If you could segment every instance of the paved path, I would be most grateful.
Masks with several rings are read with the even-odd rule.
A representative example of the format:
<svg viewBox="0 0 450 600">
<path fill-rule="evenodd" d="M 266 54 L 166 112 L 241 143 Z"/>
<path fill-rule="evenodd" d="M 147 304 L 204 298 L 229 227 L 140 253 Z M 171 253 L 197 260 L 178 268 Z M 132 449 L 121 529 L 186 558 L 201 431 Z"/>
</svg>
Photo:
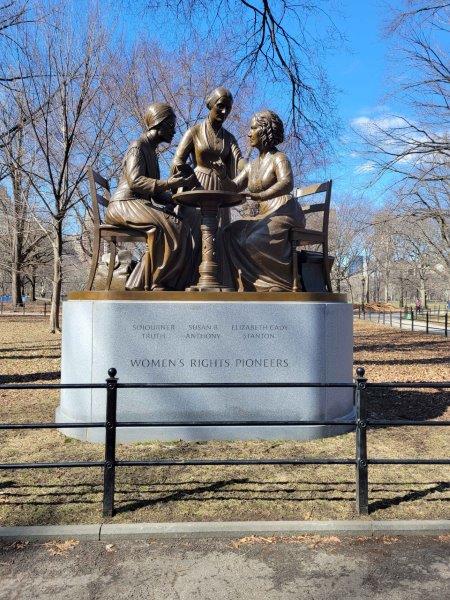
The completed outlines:
<svg viewBox="0 0 450 600">
<path fill-rule="evenodd" d="M 366 313 L 366 321 L 390 327 L 390 317 L 389 313 L 386 313 L 385 318 L 385 323 L 383 323 L 383 314 L 375 313 Z M 400 324 L 402 330 L 408 331 L 412 331 L 411 321 L 402 317 L 401 322 L 398 314 L 392 314 L 392 327 L 396 328 L 400 328 Z M 429 326 L 429 334 L 445 335 L 445 330 L 444 323 L 442 322 L 430 321 Z M 414 319 L 414 331 L 426 333 L 426 325 L 425 321 Z M 356 312 L 353 317 L 358 320 L 358 313 Z M 380 321 L 377 320 L 380 316 Z M 361 320 L 363 320 L 362 315 L 361 316 Z"/>
<path fill-rule="evenodd" d="M 449 565 L 450 535 L 437 537 L 413 536 L 403 537 L 357 538 L 302 536 L 282 539 L 278 537 L 233 539 L 181 539 L 120 541 L 111 545 L 101 541 L 63 542 L 59 546 L 53 541 L 46 544 L 20 542 L 0 544 L 0 599 L 98 600 L 282 600 L 286 599 L 345 600 L 385 599 L 394 600 L 442 600 L 450 594 L 450 569 Z"/>
</svg>

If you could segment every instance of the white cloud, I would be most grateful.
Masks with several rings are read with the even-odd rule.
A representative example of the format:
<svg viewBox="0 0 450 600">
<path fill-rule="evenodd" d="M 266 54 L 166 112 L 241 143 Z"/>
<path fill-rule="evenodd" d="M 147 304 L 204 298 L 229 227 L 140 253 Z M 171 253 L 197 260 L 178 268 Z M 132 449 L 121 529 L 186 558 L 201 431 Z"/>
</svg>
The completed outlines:
<svg viewBox="0 0 450 600">
<path fill-rule="evenodd" d="M 352 126 L 358 129 L 363 129 L 367 131 L 376 131 L 380 129 L 384 130 L 406 126 L 406 123 L 404 119 L 400 117 L 391 115 L 384 115 L 378 118 L 372 118 L 365 116 L 354 118 L 351 122 Z"/>
<path fill-rule="evenodd" d="M 362 164 L 358 166 L 355 170 L 355 174 L 360 174 L 372 172 L 375 170 L 375 166 L 373 162 L 369 161 L 367 162 Z"/>
<path fill-rule="evenodd" d="M 383 114 L 389 114 L 391 110 L 390 106 L 386 104 L 379 104 L 377 105 L 371 106 L 367 106 L 363 107 L 358 111 L 360 115 L 371 115 L 373 116 Z"/>
</svg>

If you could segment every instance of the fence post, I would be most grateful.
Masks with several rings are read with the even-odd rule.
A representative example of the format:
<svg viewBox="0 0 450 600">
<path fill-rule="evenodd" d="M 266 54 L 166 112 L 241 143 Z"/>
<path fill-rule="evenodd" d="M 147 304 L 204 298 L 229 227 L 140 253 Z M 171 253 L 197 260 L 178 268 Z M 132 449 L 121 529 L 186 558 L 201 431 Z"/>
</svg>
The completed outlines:
<svg viewBox="0 0 450 600">
<path fill-rule="evenodd" d="M 427 309 L 426 314 L 426 332 L 428 335 L 429 331 L 429 312 Z"/>
<path fill-rule="evenodd" d="M 392 311 L 390 311 L 390 325 L 392 328 Z"/>
<path fill-rule="evenodd" d="M 400 311 L 399 314 L 399 327 L 401 331 L 402 328 L 402 311 Z"/>
<path fill-rule="evenodd" d="M 411 312 L 411 331 L 414 331 L 414 313 L 412 309 Z"/>
<path fill-rule="evenodd" d="M 103 516 L 114 516 L 115 471 L 116 463 L 116 429 L 117 389 L 117 380 L 116 376 L 117 372 L 115 368 L 111 368 L 107 371 L 109 376 L 106 380 L 107 386 L 106 411 L 105 458 L 104 475 L 103 504 Z"/>
<path fill-rule="evenodd" d="M 383 324 L 385 324 L 385 319 L 386 321 L 385 315 L 385 311 L 383 311 Z"/>
<path fill-rule="evenodd" d="M 444 333 L 445 337 L 448 337 L 448 312 L 446 312 L 444 318 Z"/>
<path fill-rule="evenodd" d="M 368 515 L 368 476 L 367 453 L 367 424 L 366 387 L 365 369 L 359 366 L 356 370 L 357 377 L 356 378 L 355 403 L 356 411 L 356 506 L 358 515 Z"/>
<path fill-rule="evenodd" d="M 44 316 L 46 316 L 47 312 L 47 304 L 48 303 L 44 302 Z"/>
</svg>

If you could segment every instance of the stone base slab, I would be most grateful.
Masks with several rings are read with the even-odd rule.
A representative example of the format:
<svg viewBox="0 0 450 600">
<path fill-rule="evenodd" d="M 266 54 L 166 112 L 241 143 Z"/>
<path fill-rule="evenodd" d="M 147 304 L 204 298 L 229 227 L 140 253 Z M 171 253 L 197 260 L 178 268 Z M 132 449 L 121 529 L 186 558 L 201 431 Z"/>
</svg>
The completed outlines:
<svg viewBox="0 0 450 600">
<path fill-rule="evenodd" d="M 122 383 L 241 383 L 330 382 L 343 383 L 352 381 L 352 305 L 338 302 L 254 301 L 156 301 L 132 300 L 68 300 L 63 307 L 62 383 L 99 383 L 105 380 L 108 368 L 115 367 Z M 181 422 L 233 420 L 325 420 L 353 418 L 353 390 L 338 388 L 199 388 L 195 389 L 118 389 L 118 421 L 172 421 Z M 118 441 L 242 439 L 312 439 L 340 433 L 345 429 L 316 426 L 256 427 L 195 427 L 187 424 L 183 427 L 133 428 L 118 428 Z M 56 417 L 57 422 L 105 421 L 106 390 L 62 390 Z M 104 441 L 104 429 L 63 429 L 66 435 L 94 442 Z"/>
</svg>

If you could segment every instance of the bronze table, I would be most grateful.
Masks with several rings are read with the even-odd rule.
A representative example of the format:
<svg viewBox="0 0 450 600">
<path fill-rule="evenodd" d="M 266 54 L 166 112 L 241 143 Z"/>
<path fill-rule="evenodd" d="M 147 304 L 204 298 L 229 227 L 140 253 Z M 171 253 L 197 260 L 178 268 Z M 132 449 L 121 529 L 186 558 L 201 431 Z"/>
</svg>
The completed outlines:
<svg viewBox="0 0 450 600">
<path fill-rule="evenodd" d="M 201 212 L 202 261 L 199 267 L 200 276 L 197 284 L 189 288 L 189 291 L 235 291 L 230 288 L 223 287 L 218 280 L 218 269 L 216 245 L 216 238 L 218 227 L 219 208 L 236 206 L 244 202 L 245 198 L 245 194 L 216 190 L 191 190 L 193 191 L 180 192 L 172 197 L 180 205 L 199 208 Z"/>
</svg>

